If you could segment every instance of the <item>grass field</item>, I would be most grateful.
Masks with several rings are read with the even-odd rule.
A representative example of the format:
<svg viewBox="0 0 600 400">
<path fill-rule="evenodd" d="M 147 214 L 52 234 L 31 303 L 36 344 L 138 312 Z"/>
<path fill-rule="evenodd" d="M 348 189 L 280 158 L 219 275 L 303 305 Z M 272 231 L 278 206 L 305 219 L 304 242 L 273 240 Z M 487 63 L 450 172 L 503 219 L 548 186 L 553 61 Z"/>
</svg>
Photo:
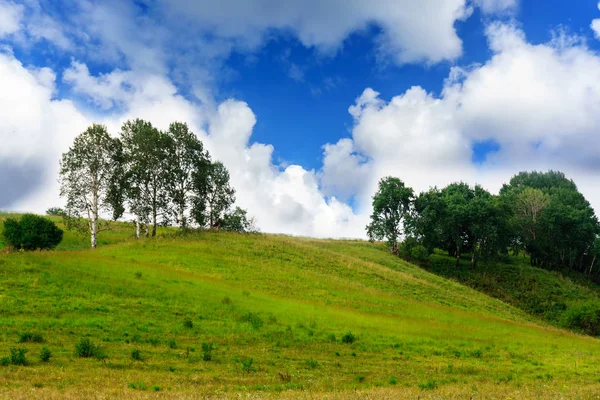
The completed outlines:
<svg viewBox="0 0 600 400">
<path fill-rule="evenodd" d="M 10 349 L 25 348 L 28 365 L 0 366 L 0 396 L 6 398 L 222 398 L 474 398 L 520 399 L 525 398 L 600 398 L 600 341 L 554 328 L 513 307 L 460 284 L 432 274 L 388 254 L 378 246 L 364 242 L 316 240 L 269 235 L 242 235 L 227 233 L 204 233 L 183 237 L 167 236 L 139 241 L 131 240 L 131 227 L 121 225 L 102 236 L 99 250 L 86 250 L 87 239 L 68 232 L 58 251 L 0 254 L 0 356 L 9 356 Z M 85 337 L 101 348 L 96 357 L 81 358 L 76 355 L 76 345 Z M 43 346 L 53 353 L 48 363 L 38 359 Z"/>
</svg>

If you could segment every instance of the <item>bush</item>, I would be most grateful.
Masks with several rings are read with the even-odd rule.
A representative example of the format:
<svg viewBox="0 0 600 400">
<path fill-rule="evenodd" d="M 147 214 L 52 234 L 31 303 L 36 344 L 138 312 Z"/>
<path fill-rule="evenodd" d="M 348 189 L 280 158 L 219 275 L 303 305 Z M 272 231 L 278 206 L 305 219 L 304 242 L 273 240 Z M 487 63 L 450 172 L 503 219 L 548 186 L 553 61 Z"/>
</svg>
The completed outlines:
<svg viewBox="0 0 600 400">
<path fill-rule="evenodd" d="M 214 349 L 213 343 L 202 343 L 203 357 L 203 361 L 211 361 L 212 359 L 212 355 L 213 347 Z"/>
<path fill-rule="evenodd" d="M 588 301 L 573 305 L 566 310 L 563 315 L 563 325 L 567 328 L 583 332 L 594 337 L 600 335 L 600 302 L 594 301 Z"/>
<path fill-rule="evenodd" d="M 192 319 L 188 317 L 186 317 L 183 322 L 183 326 L 186 328 L 192 329 L 194 325 Z"/>
<path fill-rule="evenodd" d="M 246 313 L 248 314 L 244 314 L 241 318 L 241 321 L 250 323 L 253 328 L 255 329 L 259 329 L 263 326 L 264 322 L 263 321 L 258 314 L 250 312 Z"/>
<path fill-rule="evenodd" d="M 410 250 L 411 259 L 412 258 L 417 261 L 426 261 L 429 257 L 429 252 L 427 248 L 422 245 L 418 245 L 414 247 Z"/>
<path fill-rule="evenodd" d="M 344 334 L 341 339 L 342 343 L 346 343 L 350 344 L 355 342 L 357 339 L 357 338 L 353 333 L 349 332 L 345 334 Z"/>
<path fill-rule="evenodd" d="M 39 357 L 42 362 L 48 362 L 52 356 L 52 354 L 50 350 L 46 347 L 43 347 L 41 350 Z"/>
<path fill-rule="evenodd" d="M 26 352 L 27 354 L 28 350 L 23 348 L 11 348 L 10 351 L 10 360 L 11 364 L 16 365 L 23 365 L 23 366 L 28 364 L 26 357 Z"/>
<path fill-rule="evenodd" d="M 34 333 L 28 332 L 24 332 L 19 335 L 19 343 L 43 343 L 44 341 L 42 335 Z"/>
<path fill-rule="evenodd" d="M 142 358 L 141 351 L 138 349 L 134 349 L 131 354 L 131 356 L 132 360 L 137 361 L 143 361 L 143 356 Z"/>
<path fill-rule="evenodd" d="M 95 344 L 88 338 L 82 338 L 75 346 L 75 355 L 81 358 L 91 358 L 93 357 L 98 359 L 102 359 L 106 358 L 101 348 Z"/>
<path fill-rule="evenodd" d="M 26 214 L 22 216 L 20 221 L 10 218 L 5 221 L 3 234 L 8 243 L 18 249 L 30 250 L 43 249 L 53 249 L 62 241 L 63 235 L 63 231 L 59 228 L 51 221 L 45 218 L 31 214 Z"/>
</svg>

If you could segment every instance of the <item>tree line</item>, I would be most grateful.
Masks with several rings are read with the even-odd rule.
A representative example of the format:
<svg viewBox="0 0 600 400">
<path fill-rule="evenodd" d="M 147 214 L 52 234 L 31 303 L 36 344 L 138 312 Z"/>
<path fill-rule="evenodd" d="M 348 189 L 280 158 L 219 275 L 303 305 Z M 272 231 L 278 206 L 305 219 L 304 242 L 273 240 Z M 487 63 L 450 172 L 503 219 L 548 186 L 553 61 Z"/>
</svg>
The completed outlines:
<svg viewBox="0 0 600 400">
<path fill-rule="evenodd" d="M 457 267 L 465 254 L 469 254 L 471 267 L 475 267 L 479 259 L 487 259 L 504 255 L 524 253 L 529 256 L 532 265 L 548 269 L 567 268 L 591 275 L 600 276 L 595 266 L 600 256 L 600 224 L 590 204 L 578 190 L 574 182 L 558 171 L 542 172 L 522 172 L 514 176 L 508 184 L 504 184 L 498 195 L 491 194 L 479 185 L 473 187 L 463 182 L 452 183 L 441 189 L 435 187 L 417 195 L 398 178 L 388 177 L 382 179 L 373 198 L 373 211 L 370 224 L 366 228 L 370 241 L 385 239 L 393 253 L 397 255 L 401 253 L 425 257 L 436 249 L 441 249 L 456 258 Z M 402 246 L 397 242 L 404 236 Z"/>
<path fill-rule="evenodd" d="M 167 131 L 161 131 L 147 121 L 136 119 L 124 122 L 118 137 L 112 137 L 104 125 L 94 124 L 74 139 L 73 144 L 60 160 L 60 195 L 66 199 L 65 217 L 68 226 L 90 231 L 91 247 L 96 248 L 98 233 L 108 228 L 108 224 L 101 219 L 102 215 L 110 214 L 115 221 L 127 213 L 135 217 L 135 237 L 156 236 L 158 225 L 177 225 L 181 230 L 193 225 L 205 228 L 231 230 L 243 232 L 255 230 L 252 219 L 248 217 L 246 211 L 237 207 L 233 209 L 235 201 L 235 189 L 231 186 L 229 172 L 221 162 L 213 160 L 203 144 L 184 122 L 172 122 Z"/>
</svg>

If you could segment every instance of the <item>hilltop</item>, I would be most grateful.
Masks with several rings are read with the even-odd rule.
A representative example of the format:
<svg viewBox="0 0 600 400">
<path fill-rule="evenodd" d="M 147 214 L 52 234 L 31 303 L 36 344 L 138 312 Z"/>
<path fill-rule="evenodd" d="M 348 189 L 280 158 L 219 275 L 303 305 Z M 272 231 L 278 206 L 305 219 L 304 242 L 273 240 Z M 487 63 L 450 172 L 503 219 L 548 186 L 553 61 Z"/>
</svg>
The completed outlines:
<svg viewBox="0 0 600 400">
<path fill-rule="evenodd" d="M 57 251 L 0 254 L 0 283 L 1 313 L 0 356 L 8 356 L 10 348 L 25 348 L 29 366 L 0 366 L 0 396 L 11 398 L 93 398 L 107 395 L 132 398 L 163 397 L 230 397 L 237 393 L 252 393 L 258 397 L 310 398 L 316 397 L 355 398 L 359 393 L 385 398 L 508 398 L 591 398 L 600 390 L 598 340 L 552 327 L 519 309 L 456 282 L 435 275 L 389 254 L 380 246 L 360 241 L 313 240 L 272 235 L 249 235 L 209 232 L 180 236 L 165 228 L 157 239 L 133 240 L 129 225 L 117 224 L 114 230 L 100 237 L 98 250 L 86 250 L 87 238 L 68 232 Z M 74 347 L 85 337 L 102 349 L 98 358 L 77 358 Z M 51 350 L 53 357 L 46 364 L 37 358 L 43 346 Z M 40 334 L 43 344 L 27 341 Z"/>
</svg>

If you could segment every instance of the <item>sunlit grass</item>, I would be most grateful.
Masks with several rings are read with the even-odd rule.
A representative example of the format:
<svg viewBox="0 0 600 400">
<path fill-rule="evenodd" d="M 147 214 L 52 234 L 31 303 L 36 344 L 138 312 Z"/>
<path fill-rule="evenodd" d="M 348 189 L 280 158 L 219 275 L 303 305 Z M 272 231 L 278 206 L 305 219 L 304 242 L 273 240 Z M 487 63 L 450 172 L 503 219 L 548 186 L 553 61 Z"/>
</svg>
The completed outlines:
<svg viewBox="0 0 600 400">
<path fill-rule="evenodd" d="M 10 348 L 25 347 L 30 365 L 0 367 L 0 395 L 11 398 L 94 397 L 100 392 L 113 397 L 144 397 L 156 391 L 163 397 L 210 395 L 227 398 L 241 391 L 267 397 L 308 398 L 334 392 L 331 398 L 355 398 L 355 388 L 380 398 L 483 398 L 493 396 L 497 398 L 588 398 L 600 389 L 597 372 L 600 360 L 599 341 L 546 326 L 521 311 L 457 283 L 436 276 L 387 254 L 375 245 L 359 241 L 328 241 L 290 238 L 283 236 L 206 233 L 184 237 L 162 237 L 139 241 L 131 240 L 132 226 L 118 225 L 113 232 L 104 233 L 105 243 L 125 242 L 92 250 L 85 249 L 86 241 L 68 232 L 63 248 L 80 250 L 0 254 L 0 357 L 8 355 Z M 77 358 L 74 345 L 85 336 L 101 347 L 107 358 Z M 41 333 L 44 343 L 18 343 L 22 332 Z M 45 364 L 37 357 L 45 345 L 54 356 Z M 203 343 L 212 344 L 211 360 L 205 361 Z M 351 332 L 357 340 L 345 344 L 341 338 Z"/>
</svg>

